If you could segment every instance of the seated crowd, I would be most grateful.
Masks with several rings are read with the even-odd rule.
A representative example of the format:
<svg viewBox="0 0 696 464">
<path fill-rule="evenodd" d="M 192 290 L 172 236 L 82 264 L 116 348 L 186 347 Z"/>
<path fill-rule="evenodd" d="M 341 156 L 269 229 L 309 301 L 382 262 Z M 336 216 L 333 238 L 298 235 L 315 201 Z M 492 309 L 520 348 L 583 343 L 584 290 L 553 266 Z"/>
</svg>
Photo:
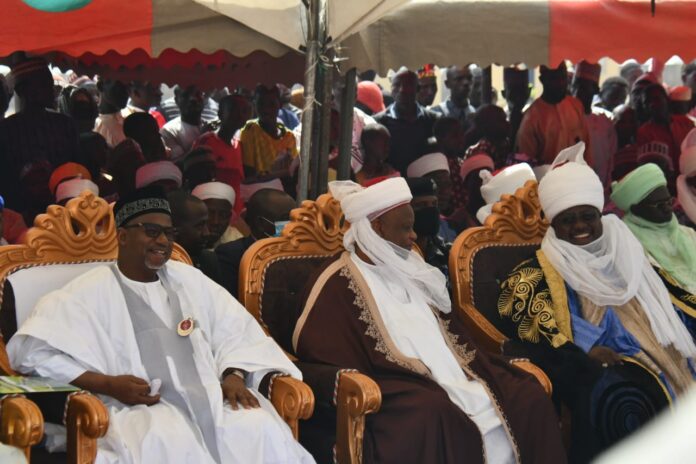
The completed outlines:
<svg viewBox="0 0 696 464">
<path fill-rule="evenodd" d="M 303 378 L 302 361 L 352 369 L 373 378 L 381 393 L 381 408 L 367 419 L 360 452 L 365 463 L 587 463 L 669 406 L 691 388 L 696 374 L 696 96 L 688 85 L 666 89 L 659 76 L 625 64 L 621 75 L 600 82 L 601 66 L 583 61 L 572 69 L 539 67 L 543 93 L 531 102 L 530 71 L 513 66 L 504 70 L 506 108 L 478 103 L 474 66 L 451 66 L 445 70 L 448 98 L 434 105 L 437 84 L 433 66 L 395 72 L 388 90 L 369 80 L 359 81 L 352 121 L 351 180 L 331 180 L 325 187 L 339 204 L 348 226 L 343 239 L 344 251 L 327 260 L 305 284 L 291 338 L 278 341 L 238 302 L 242 257 L 256 242 L 281 235 L 296 205 L 302 112 L 290 102 L 298 95 L 282 85 L 208 95 L 195 86 L 175 87 L 173 99 L 164 101 L 157 83 L 82 79 L 57 90 L 46 61 L 29 57 L 10 71 L 17 111 L 0 122 L 0 246 L 24 243 L 28 225 L 51 204 L 63 205 L 88 191 L 112 204 L 118 244 L 117 262 L 95 267 L 40 300 L 6 345 L 12 367 L 23 374 L 47 377 L 97 394 L 109 410 L 109 431 L 98 441 L 98 463 L 321 463 L 308 436 L 297 441 L 267 398 L 276 375 Z M 542 215 L 549 224 L 539 248 L 501 280 L 497 307 L 506 340 L 500 354 L 484 350 L 453 306 L 450 255 L 454 239 L 470 228 L 490 225 L 495 203 L 535 181 Z M 530 360 L 551 379 L 551 395 L 536 378 L 514 364 L 521 358 Z M 611 406 L 625 402 L 642 410 L 618 426 Z M 328 179 L 335 179 L 337 136 L 331 135 Z M 683 66 L 683 82 L 696 88 L 696 61 Z M 193 266 L 171 260 L 175 241 L 185 250 Z"/>
</svg>

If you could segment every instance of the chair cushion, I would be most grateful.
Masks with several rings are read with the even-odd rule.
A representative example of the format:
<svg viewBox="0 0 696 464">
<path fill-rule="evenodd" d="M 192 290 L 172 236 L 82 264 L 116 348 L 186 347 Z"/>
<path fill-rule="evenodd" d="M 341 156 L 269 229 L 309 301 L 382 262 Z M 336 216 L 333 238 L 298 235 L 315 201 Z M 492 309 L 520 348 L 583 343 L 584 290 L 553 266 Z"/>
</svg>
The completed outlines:
<svg viewBox="0 0 696 464">
<path fill-rule="evenodd" d="M 473 306 L 490 322 L 498 329 L 504 332 L 503 325 L 497 309 L 498 298 L 500 293 L 500 286 L 506 279 L 515 266 L 532 257 L 540 245 L 494 245 L 478 250 L 473 259 L 472 274 L 473 296 Z"/>
<path fill-rule="evenodd" d="M 3 293 L 2 309 L 3 315 L 3 335 L 7 341 L 14 332 L 5 321 L 10 319 L 9 315 L 4 314 L 5 310 L 12 311 L 13 306 L 16 317 L 15 331 L 28 317 L 40 298 L 52 291 L 62 288 L 73 279 L 95 267 L 104 265 L 104 261 L 74 264 L 52 264 L 40 266 L 36 266 L 18 270 L 8 276 L 7 280 L 11 286 L 12 291 Z M 12 332 L 7 334 L 5 330 Z"/>
<path fill-rule="evenodd" d="M 306 286 L 312 283 L 310 277 L 330 258 L 320 257 L 293 257 L 277 260 L 268 265 L 264 277 L 264 282 L 261 301 L 261 318 L 276 342 L 286 351 L 293 352 L 291 340 L 295 325 L 302 311 L 301 302 Z"/>
</svg>

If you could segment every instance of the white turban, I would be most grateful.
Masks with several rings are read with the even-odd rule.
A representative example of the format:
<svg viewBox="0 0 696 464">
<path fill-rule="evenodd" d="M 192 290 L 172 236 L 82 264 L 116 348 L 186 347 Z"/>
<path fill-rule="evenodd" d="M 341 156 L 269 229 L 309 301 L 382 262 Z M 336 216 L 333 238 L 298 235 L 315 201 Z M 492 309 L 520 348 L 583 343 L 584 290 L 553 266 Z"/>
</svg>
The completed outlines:
<svg viewBox="0 0 696 464">
<path fill-rule="evenodd" d="M 163 180 L 170 180 L 176 182 L 178 187 L 181 187 L 182 183 L 182 174 L 179 168 L 171 161 L 159 161 L 147 163 L 136 170 L 136 188 L 141 188 L 149 185 L 155 182 Z"/>
<path fill-rule="evenodd" d="M 416 301 L 421 301 L 446 313 L 451 312 L 451 302 L 446 286 L 445 276 L 436 268 L 428 264 L 415 252 L 401 247 L 379 236 L 372 227 L 370 222 L 381 215 L 401 205 L 407 204 L 413 199 L 406 180 L 397 176 L 365 188 L 351 181 L 335 181 L 329 183 L 329 191 L 339 201 L 346 220 L 351 224 L 344 236 L 344 248 L 354 253 L 356 244 L 368 257 L 383 280 L 404 288 L 407 293 L 416 296 Z"/>
<path fill-rule="evenodd" d="M 99 196 L 99 188 L 95 183 L 87 179 L 74 178 L 62 182 L 57 186 L 56 193 L 56 202 L 59 203 L 67 199 L 78 197 L 83 191 L 88 190 L 95 195 Z"/>
<path fill-rule="evenodd" d="M 476 214 L 478 220 L 482 224 L 491 213 L 493 205 L 499 201 L 504 194 L 514 194 L 518 188 L 523 187 L 528 180 L 536 180 L 533 169 L 526 163 L 519 163 L 506 168 L 494 175 L 488 170 L 483 170 L 479 174 L 483 181 L 480 191 L 486 205 L 480 208 Z"/>
<path fill-rule="evenodd" d="M 254 193 L 260 190 L 265 189 L 270 189 L 275 190 L 284 191 L 282 183 L 278 177 L 269 181 L 264 182 L 260 182 L 248 184 L 242 183 L 240 186 L 240 195 L 244 203 L 247 203 Z"/>
<path fill-rule="evenodd" d="M 469 157 L 464 160 L 460 168 L 460 178 L 465 179 L 472 172 L 476 170 L 486 168 L 484 169 L 494 170 L 495 168 L 493 159 L 487 154 L 480 153 Z"/>
<path fill-rule="evenodd" d="M 550 170 L 539 183 L 539 198 L 543 211 L 550 222 L 558 214 L 570 208 L 581 205 L 587 205 L 594 206 L 601 212 L 604 206 L 604 191 L 601 181 L 592 168 L 587 165 L 583 157 L 585 146 L 584 141 L 561 151 L 552 164 Z"/>
<path fill-rule="evenodd" d="M 199 185 L 192 190 L 192 195 L 202 200 L 212 199 L 216 199 L 228 201 L 232 205 L 234 205 L 236 200 L 236 194 L 234 189 L 230 185 L 220 182 L 207 182 Z"/>
<path fill-rule="evenodd" d="M 371 221 L 388 211 L 411 201 L 412 195 L 405 178 L 396 177 L 384 180 L 365 188 L 351 181 L 334 181 L 329 183 L 329 189 L 331 193 L 341 204 L 341 208 L 347 221 L 352 224 L 362 219 L 366 218 Z"/>
<path fill-rule="evenodd" d="M 410 163 L 407 169 L 407 177 L 421 177 L 430 173 L 443 170 L 449 172 L 449 167 L 447 159 L 445 155 L 441 153 L 432 153 L 422 156 L 411 163 Z"/>
</svg>

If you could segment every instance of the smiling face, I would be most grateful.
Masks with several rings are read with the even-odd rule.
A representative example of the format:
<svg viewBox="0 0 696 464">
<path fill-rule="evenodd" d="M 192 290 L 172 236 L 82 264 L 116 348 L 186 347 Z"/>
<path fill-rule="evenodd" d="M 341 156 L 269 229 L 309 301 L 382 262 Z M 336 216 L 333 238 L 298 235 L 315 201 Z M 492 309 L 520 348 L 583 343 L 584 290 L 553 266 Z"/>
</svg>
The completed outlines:
<svg viewBox="0 0 696 464">
<path fill-rule="evenodd" d="M 173 243 L 163 232 L 156 237 L 149 237 L 144 227 L 133 226 L 138 223 L 145 224 L 154 224 L 166 228 L 172 228 L 171 216 L 163 213 L 148 213 L 136 217 L 128 222 L 125 226 L 118 229 L 117 236 L 119 247 L 118 263 L 121 270 L 126 276 L 134 280 L 147 281 L 153 280 L 157 270 L 163 267 L 171 256 Z"/>
<path fill-rule="evenodd" d="M 553 218 L 551 225 L 554 228 L 557 238 L 579 246 L 586 245 L 596 240 L 601 237 L 603 230 L 600 211 L 593 206 L 587 205 L 580 205 L 568 209 L 560 213 Z"/>
</svg>

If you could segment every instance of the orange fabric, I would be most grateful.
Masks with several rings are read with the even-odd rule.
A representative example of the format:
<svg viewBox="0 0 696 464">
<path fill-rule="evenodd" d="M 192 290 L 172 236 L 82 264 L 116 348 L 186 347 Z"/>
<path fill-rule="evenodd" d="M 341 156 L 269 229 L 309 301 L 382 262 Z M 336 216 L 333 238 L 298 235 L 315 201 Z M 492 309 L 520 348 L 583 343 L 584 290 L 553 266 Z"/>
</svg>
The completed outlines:
<svg viewBox="0 0 696 464">
<path fill-rule="evenodd" d="M 619 62 L 633 58 L 643 61 L 651 57 L 659 57 L 665 59 L 677 54 L 685 60 L 690 60 L 696 57 L 693 45 L 693 33 L 696 22 L 696 1 L 657 1 L 655 17 L 651 17 L 650 3 L 646 1 L 602 0 L 550 0 L 549 5 L 549 63 L 557 63 L 565 58 L 575 62 L 582 60 L 596 61 L 600 58 L 608 56 Z"/>
<path fill-rule="evenodd" d="M 76 56 L 88 52 L 103 54 L 111 49 L 124 54 L 140 47 L 150 54 L 151 48 L 150 39 L 153 19 L 152 0 L 94 0 L 82 8 L 67 12 L 55 13 L 45 12 L 31 7 L 21 0 L 2 0 L 3 13 L 0 17 L 0 55 L 5 56 L 17 50 L 40 52 L 57 50 Z"/>
</svg>

